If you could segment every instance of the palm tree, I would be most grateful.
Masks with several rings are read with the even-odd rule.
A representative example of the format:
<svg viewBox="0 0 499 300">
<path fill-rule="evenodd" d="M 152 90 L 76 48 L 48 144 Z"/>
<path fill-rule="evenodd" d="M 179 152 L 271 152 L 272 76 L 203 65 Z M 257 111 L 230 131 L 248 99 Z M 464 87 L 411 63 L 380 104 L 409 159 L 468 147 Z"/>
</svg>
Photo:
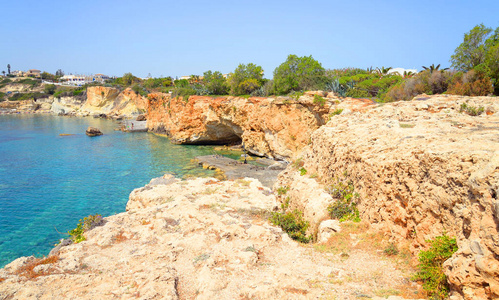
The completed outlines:
<svg viewBox="0 0 499 300">
<path fill-rule="evenodd" d="M 11 74 L 10 70 L 11 68 L 10 64 L 7 65 L 8 71 L 9 76 Z"/>
<path fill-rule="evenodd" d="M 425 71 L 428 70 L 431 72 L 429 73 L 433 73 L 433 71 L 438 71 L 440 67 L 440 65 L 439 63 L 436 67 L 434 64 L 430 65 L 429 67 L 423 66 L 422 67 Z M 440 71 L 444 71 L 450 69 L 448 68 L 443 68 L 445 69 L 441 69 Z"/>
<path fill-rule="evenodd" d="M 381 70 L 380 68 L 376 68 L 376 71 L 378 74 L 384 76 L 382 75 L 387 75 L 388 73 L 392 68 L 393 67 L 384 68 L 386 67 L 381 67 Z"/>
<path fill-rule="evenodd" d="M 404 79 L 406 77 L 413 77 L 411 76 L 415 75 L 415 73 L 411 71 L 404 71 L 403 75 Z"/>
</svg>

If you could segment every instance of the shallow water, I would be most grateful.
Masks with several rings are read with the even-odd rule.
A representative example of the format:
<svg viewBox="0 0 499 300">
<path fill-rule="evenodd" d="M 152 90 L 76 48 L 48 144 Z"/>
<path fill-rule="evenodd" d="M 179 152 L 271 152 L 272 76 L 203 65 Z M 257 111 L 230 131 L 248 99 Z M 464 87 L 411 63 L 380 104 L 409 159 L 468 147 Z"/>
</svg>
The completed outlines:
<svg viewBox="0 0 499 300">
<path fill-rule="evenodd" d="M 192 175 L 197 176 L 212 176 L 214 171 L 204 170 L 191 160 L 196 156 L 217 153 L 212 146 L 183 146 L 171 144 L 167 138 L 148 133 L 123 133 L 113 129 L 119 126 L 116 122 L 102 119 L 61 117 L 44 115 L 0 115 L 0 268 L 19 256 L 36 255 L 46 255 L 58 240 L 68 236 L 58 232 L 66 232 L 75 227 L 79 219 L 89 215 L 98 213 L 106 216 L 124 211 L 130 192 L 134 189 L 145 185 L 153 178 L 168 172 L 180 177 Z M 86 136 L 84 132 L 88 126 L 98 127 L 105 135 L 91 138 Z M 59 134 L 75 134 L 68 136 L 59 136 Z"/>
</svg>

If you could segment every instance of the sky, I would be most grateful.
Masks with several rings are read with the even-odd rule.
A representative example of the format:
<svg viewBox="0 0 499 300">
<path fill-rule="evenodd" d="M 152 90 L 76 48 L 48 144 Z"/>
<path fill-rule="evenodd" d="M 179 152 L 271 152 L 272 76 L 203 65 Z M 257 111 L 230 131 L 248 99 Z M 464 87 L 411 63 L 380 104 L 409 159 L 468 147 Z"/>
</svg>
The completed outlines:
<svg viewBox="0 0 499 300">
<path fill-rule="evenodd" d="M 50 1 L 2 0 L 0 4 L 0 71 L 6 70 L 9 63 L 12 70 L 38 69 L 52 73 L 61 68 L 66 74 L 88 74 L 101 73 L 111 76 L 120 76 L 129 71 L 139 77 L 181 76 L 195 74 L 199 75 L 208 70 L 230 73 L 241 63 L 254 63 L 263 67 L 266 78 L 272 78 L 273 70 L 284 62 L 289 54 L 304 56 L 311 55 L 327 69 L 353 67 L 400 67 L 422 70 L 421 66 L 440 64 L 444 67 L 450 67 L 449 60 L 455 49 L 463 40 L 465 33 L 481 23 L 494 29 L 499 27 L 499 0 L 437 0 L 401 1 L 353 0 L 263 1 L 259 0 L 203 1 L 120 0 Z"/>
</svg>

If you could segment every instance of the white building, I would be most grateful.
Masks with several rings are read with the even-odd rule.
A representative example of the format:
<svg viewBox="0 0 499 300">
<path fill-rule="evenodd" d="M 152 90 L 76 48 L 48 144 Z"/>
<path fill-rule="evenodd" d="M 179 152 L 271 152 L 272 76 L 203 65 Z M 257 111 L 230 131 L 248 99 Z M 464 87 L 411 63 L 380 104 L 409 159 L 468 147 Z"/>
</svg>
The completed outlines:
<svg viewBox="0 0 499 300">
<path fill-rule="evenodd" d="M 98 74 L 91 75 L 85 76 L 87 75 L 65 75 L 59 79 L 61 81 L 68 85 L 80 86 L 91 83 L 96 82 L 102 83 L 106 80 L 110 79 L 110 77 L 106 75 L 98 73 Z"/>
</svg>

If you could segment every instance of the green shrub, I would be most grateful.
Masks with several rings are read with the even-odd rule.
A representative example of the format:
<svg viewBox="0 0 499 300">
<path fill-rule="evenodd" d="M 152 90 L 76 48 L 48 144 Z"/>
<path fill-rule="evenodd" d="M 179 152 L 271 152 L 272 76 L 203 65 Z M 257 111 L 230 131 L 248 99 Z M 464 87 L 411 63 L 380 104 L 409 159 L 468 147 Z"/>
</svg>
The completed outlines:
<svg viewBox="0 0 499 300">
<path fill-rule="evenodd" d="M 44 86 L 44 92 L 48 94 L 52 94 L 51 95 L 55 93 L 57 87 L 53 84 L 48 84 Z"/>
<path fill-rule="evenodd" d="M 392 256 L 396 255 L 400 252 L 399 251 L 397 247 L 394 243 L 390 243 L 383 251 L 385 255 Z"/>
<path fill-rule="evenodd" d="M 61 98 L 61 97 L 63 93 L 63 91 L 61 90 L 59 91 L 57 91 L 52 95 L 56 98 Z"/>
<path fill-rule="evenodd" d="M 465 103 L 462 103 L 460 107 L 460 112 L 463 112 L 471 116 L 477 116 L 483 113 L 484 112 L 484 108 L 483 106 L 479 106 L 478 108 L 474 106 L 470 106 Z"/>
<path fill-rule="evenodd" d="M 419 280 L 423 281 L 423 288 L 433 299 L 443 299 L 448 296 L 449 288 L 446 275 L 444 273 L 442 267 L 443 263 L 453 255 L 458 249 L 455 237 L 451 238 L 445 234 L 437 237 L 435 239 L 426 241 L 431 244 L 430 249 L 419 252 L 419 270 L 413 277 L 414 280 Z"/>
<path fill-rule="evenodd" d="M 328 207 L 328 211 L 332 219 L 339 219 L 341 222 L 349 220 L 356 222 L 359 222 L 360 220 L 359 212 L 356 206 L 356 202 L 359 197 L 358 193 L 354 192 L 354 186 L 350 181 L 346 184 L 342 182 L 337 180 L 337 183 L 333 184 L 328 190 L 328 191 L 336 201 Z"/>
<path fill-rule="evenodd" d="M 313 103 L 315 104 L 319 104 L 321 107 L 325 105 L 326 101 L 326 99 L 322 98 L 324 97 L 318 95 L 314 95 Z"/>
<path fill-rule="evenodd" d="M 81 94 L 86 90 L 82 89 L 77 89 L 75 90 L 74 90 L 72 94 L 74 95 L 72 96 L 77 96 Z"/>
<path fill-rule="evenodd" d="M 340 115 L 343 111 L 343 109 L 337 109 L 333 111 L 330 115 L 330 117 L 337 115 Z"/>
<path fill-rule="evenodd" d="M 190 87 L 177 87 L 173 89 L 172 93 L 172 97 L 182 97 L 182 99 L 186 102 L 188 102 L 189 97 L 193 95 L 196 95 L 196 91 L 194 88 Z"/>
<path fill-rule="evenodd" d="M 299 91 L 293 91 L 289 93 L 288 96 L 296 100 L 298 100 L 302 95 L 303 97 L 304 93 Z"/>
<path fill-rule="evenodd" d="M 22 84 L 31 85 L 31 89 L 32 88 L 40 84 L 39 83 L 37 80 L 36 80 L 28 78 L 27 78 L 20 80 L 15 82 L 15 83 L 20 84 Z"/>
<path fill-rule="evenodd" d="M 445 71 L 434 71 L 426 70 L 406 79 L 391 87 L 385 94 L 381 96 L 381 100 L 385 102 L 391 102 L 401 100 L 411 100 L 416 96 L 424 93 L 429 95 L 434 94 L 440 94 L 447 91 L 451 79 L 454 75 L 453 73 Z"/>
<path fill-rule="evenodd" d="M 292 91 L 298 91 L 322 89 L 326 81 L 325 70 L 320 63 L 311 56 L 306 56 L 300 57 L 290 54 L 285 61 L 275 69 L 273 74 L 274 88 L 276 93 L 282 95 L 287 94 Z"/>
<path fill-rule="evenodd" d="M 307 170 L 303 167 L 302 166 L 299 170 L 301 176 L 306 175 L 307 174 Z"/>
<path fill-rule="evenodd" d="M 71 239 L 74 243 L 78 243 L 86 240 L 83 234 L 87 231 L 92 229 L 93 228 L 102 224 L 103 220 L 101 215 L 97 214 L 93 215 L 90 215 L 82 220 L 80 219 L 78 225 L 77 223 L 77 227 L 69 231 L 68 234 L 69 234 Z"/>
<path fill-rule="evenodd" d="M 283 186 L 285 187 L 280 187 L 277 189 L 277 193 L 279 196 L 284 195 L 288 192 L 290 188 L 287 186 Z"/>
<path fill-rule="evenodd" d="M 9 99 L 9 100 L 13 101 L 17 101 L 33 99 L 37 99 L 48 98 L 49 96 L 49 95 L 44 93 L 38 92 L 32 92 L 28 93 L 16 93 L 12 95 Z"/>
<path fill-rule="evenodd" d="M 448 93 L 457 95 L 474 96 L 486 96 L 494 92 L 494 88 L 492 82 L 489 76 L 480 68 L 478 66 L 475 70 L 471 70 L 464 74 L 460 73 L 452 78 L 452 81 L 448 89 Z"/>
<path fill-rule="evenodd" d="M 273 212 L 270 219 L 271 223 L 282 228 L 291 238 L 298 241 L 303 243 L 307 243 L 311 241 L 311 236 L 306 236 L 306 231 L 309 227 L 309 223 L 303 219 L 303 213 L 296 209 L 290 212 Z"/>
</svg>

